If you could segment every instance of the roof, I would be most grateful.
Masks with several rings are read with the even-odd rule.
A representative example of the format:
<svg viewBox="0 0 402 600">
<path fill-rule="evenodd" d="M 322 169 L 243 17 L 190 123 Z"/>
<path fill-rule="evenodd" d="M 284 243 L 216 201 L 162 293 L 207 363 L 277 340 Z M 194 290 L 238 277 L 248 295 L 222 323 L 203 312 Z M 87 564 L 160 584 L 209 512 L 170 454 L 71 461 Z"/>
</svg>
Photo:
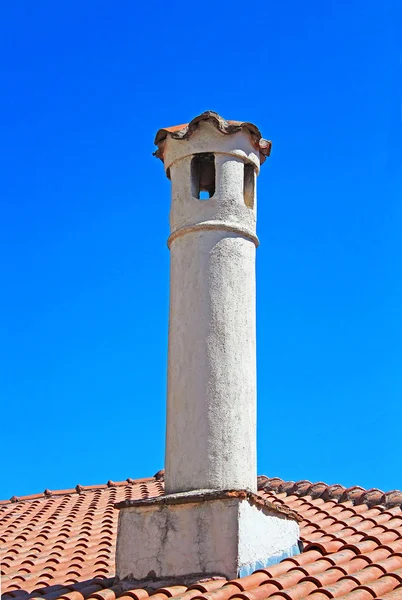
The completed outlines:
<svg viewBox="0 0 402 600">
<path fill-rule="evenodd" d="M 154 142 L 159 148 L 154 155 L 163 160 L 164 154 L 164 146 L 165 142 L 168 137 L 181 140 L 185 139 L 189 139 L 196 130 L 201 122 L 208 122 L 215 126 L 222 134 L 229 135 L 244 130 L 250 134 L 253 144 L 259 153 L 261 165 L 270 153 L 272 145 L 270 141 L 263 138 L 261 133 L 255 125 L 249 122 L 229 120 L 226 120 L 214 111 L 206 111 L 194 118 L 188 123 L 160 129 L 156 134 Z"/>
<path fill-rule="evenodd" d="M 267 598 L 274 600 L 326 600 L 333 597 L 342 600 L 402 599 L 402 492 L 396 491 L 385 493 L 379 490 L 365 490 L 359 487 L 345 488 L 339 485 L 313 484 L 308 481 L 286 482 L 278 478 L 258 477 L 259 494 L 264 500 L 297 512 L 301 519 L 301 536 L 304 548 L 301 554 L 232 582 L 217 580 L 204 581 L 189 587 L 175 586 L 154 591 L 140 589 L 125 591 L 114 581 L 114 560 L 118 512 L 113 505 L 126 500 L 163 496 L 163 475 L 160 471 L 155 477 L 89 486 L 54 492 L 47 490 L 42 494 L 11 499 L 0 504 L 0 541 L 2 545 L 2 588 L 4 600 L 34 598 L 73 600 L 144 600 L 152 593 L 152 600 L 166 600 L 170 597 L 185 600 L 260 600 Z"/>
</svg>

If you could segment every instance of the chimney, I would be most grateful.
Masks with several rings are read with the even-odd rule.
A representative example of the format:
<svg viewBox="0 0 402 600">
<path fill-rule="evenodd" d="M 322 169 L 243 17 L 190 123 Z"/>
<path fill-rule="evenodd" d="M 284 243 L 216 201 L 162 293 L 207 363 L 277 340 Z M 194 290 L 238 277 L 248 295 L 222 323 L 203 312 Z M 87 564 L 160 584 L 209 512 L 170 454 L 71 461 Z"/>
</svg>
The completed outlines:
<svg viewBox="0 0 402 600">
<path fill-rule="evenodd" d="M 155 138 L 156 156 L 162 160 L 172 188 L 169 246 L 171 257 L 166 447 L 165 466 L 165 497 L 119 503 L 116 507 L 120 509 L 116 557 L 117 579 L 148 585 L 190 581 L 211 576 L 235 578 L 299 552 L 297 514 L 263 500 L 257 493 L 256 450 L 256 336 L 255 313 L 255 252 L 259 242 L 256 233 L 256 176 L 270 151 L 271 143 L 263 139 L 257 127 L 250 123 L 225 120 L 209 110 L 195 118 L 188 124 L 159 130 Z"/>
</svg>

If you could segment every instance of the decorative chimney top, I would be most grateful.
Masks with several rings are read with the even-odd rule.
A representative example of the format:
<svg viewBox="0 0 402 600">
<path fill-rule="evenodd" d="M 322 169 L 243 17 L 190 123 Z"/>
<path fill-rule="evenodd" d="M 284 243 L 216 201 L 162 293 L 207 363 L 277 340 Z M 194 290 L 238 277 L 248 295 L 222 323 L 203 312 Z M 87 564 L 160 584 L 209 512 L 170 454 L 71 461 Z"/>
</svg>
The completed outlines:
<svg viewBox="0 0 402 600">
<path fill-rule="evenodd" d="M 167 137 L 180 140 L 189 139 L 196 130 L 201 122 L 208 122 L 215 126 L 221 133 L 228 135 L 243 131 L 247 132 L 252 138 L 255 149 L 259 152 L 260 160 L 261 165 L 270 154 L 272 144 L 270 140 L 265 140 L 262 136 L 259 130 L 254 124 L 247 122 L 228 120 L 223 119 L 219 114 L 213 111 L 207 111 L 194 118 L 189 123 L 160 129 L 156 134 L 154 143 L 159 149 L 153 154 L 164 162 L 164 150 Z"/>
<path fill-rule="evenodd" d="M 258 501 L 256 462 L 256 335 L 255 312 L 255 252 L 259 242 L 256 232 L 256 177 L 271 148 L 271 143 L 263 139 L 257 127 L 251 123 L 226 120 L 209 110 L 187 124 L 159 130 L 154 141 L 158 148 L 155 155 L 163 161 L 165 171 L 171 182 L 170 235 L 167 242 L 171 254 L 166 443 L 165 464 L 165 496 L 151 501 L 120 504 L 116 559 L 117 579 L 159 584 L 210 576 L 234 578 L 298 552 L 299 528 L 295 514 L 281 512 Z"/>
</svg>

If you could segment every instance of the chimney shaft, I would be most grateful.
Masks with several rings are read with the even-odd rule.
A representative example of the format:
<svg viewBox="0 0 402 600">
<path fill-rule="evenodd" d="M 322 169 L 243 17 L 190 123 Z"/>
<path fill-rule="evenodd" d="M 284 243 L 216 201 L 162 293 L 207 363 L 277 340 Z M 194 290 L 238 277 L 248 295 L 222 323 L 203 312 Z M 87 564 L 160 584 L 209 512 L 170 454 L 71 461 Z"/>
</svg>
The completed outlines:
<svg viewBox="0 0 402 600">
<path fill-rule="evenodd" d="M 256 336 L 255 313 L 255 252 L 258 241 L 256 234 L 256 179 L 260 166 L 259 143 L 245 126 L 229 124 L 217 116 L 206 114 L 184 138 L 167 132 L 162 153 L 165 169 L 172 182 L 172 193 L 170 219 L 171 233 L 168 242 L 171 255 L 167 414 L 165 473 L 166 493 L 174 493 L 200 489 L 256 491 Z"/>
</svg>

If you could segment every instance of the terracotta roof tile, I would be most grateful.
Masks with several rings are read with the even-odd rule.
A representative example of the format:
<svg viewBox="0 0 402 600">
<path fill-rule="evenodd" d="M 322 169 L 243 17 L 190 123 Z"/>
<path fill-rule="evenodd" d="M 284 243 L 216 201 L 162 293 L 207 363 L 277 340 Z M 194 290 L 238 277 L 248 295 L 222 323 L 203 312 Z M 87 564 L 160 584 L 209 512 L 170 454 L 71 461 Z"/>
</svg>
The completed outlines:
<svg viewBox="0 0 402 600">
<path fill-rule="evenodd" d="M 73 489 L 57 491 L 47 490 L 42 494 L 20 497 L 0 503 L 0 538 L 2 546 L 2 586 L 4 600 L 30 600 L 34 598 L 49 600 L 146 600 L 150 593 L 153 600 L 165 600 L 170 597 L 176 600 L 229 600 L 233 598 L 245 600 L 294 600 L 338 598 L 342 600 L 402 599 L 402 493 L 397 491 L 365 490 L 359 487 L 327 486 L 321 482 L 315 484 L 308 481 L 286 482 L 278 478 L 260 477 L 258 481 L 259 493 L 263 499 L 289 510 L 296 511 L 301 519 L 301 535 L 304 545 L 303 553 L 242 578 L 231 581 L 213 580 L 196 583 L 189 587 L 174 586 L 153 591 L 141 589 L 125 590 L 114 584 L 114 559 L 116 538 L 117 514 L 114 504 L 132 499 L 145 499 L 162 495 L 164 474 L 161 470 L 152 478 L 119 482 L 110 481 L 100 486 L 77 486 Z"/>
<path fill-rule="evenodd" d="M 219 131 L 224 134 L 229 135 L 244 129 L 250 134 L 253 144 L 259 153 L 261 164 L 271 152 L 271 142 L 263 138 L 259 130 L 254 124 L 247 122 L 230 120 L 226 120 L 215 112 L 211 111 L 206 111 L 193 119 L 189 123 L 160 129 L 156 135 L 154 143 L 159 147 L 154 155 L 163 160 L 165 142 L 167 137 L 178 139 L 188 139 L 196 130 L 201 122 L 209 122 Z"/>
</svg>

